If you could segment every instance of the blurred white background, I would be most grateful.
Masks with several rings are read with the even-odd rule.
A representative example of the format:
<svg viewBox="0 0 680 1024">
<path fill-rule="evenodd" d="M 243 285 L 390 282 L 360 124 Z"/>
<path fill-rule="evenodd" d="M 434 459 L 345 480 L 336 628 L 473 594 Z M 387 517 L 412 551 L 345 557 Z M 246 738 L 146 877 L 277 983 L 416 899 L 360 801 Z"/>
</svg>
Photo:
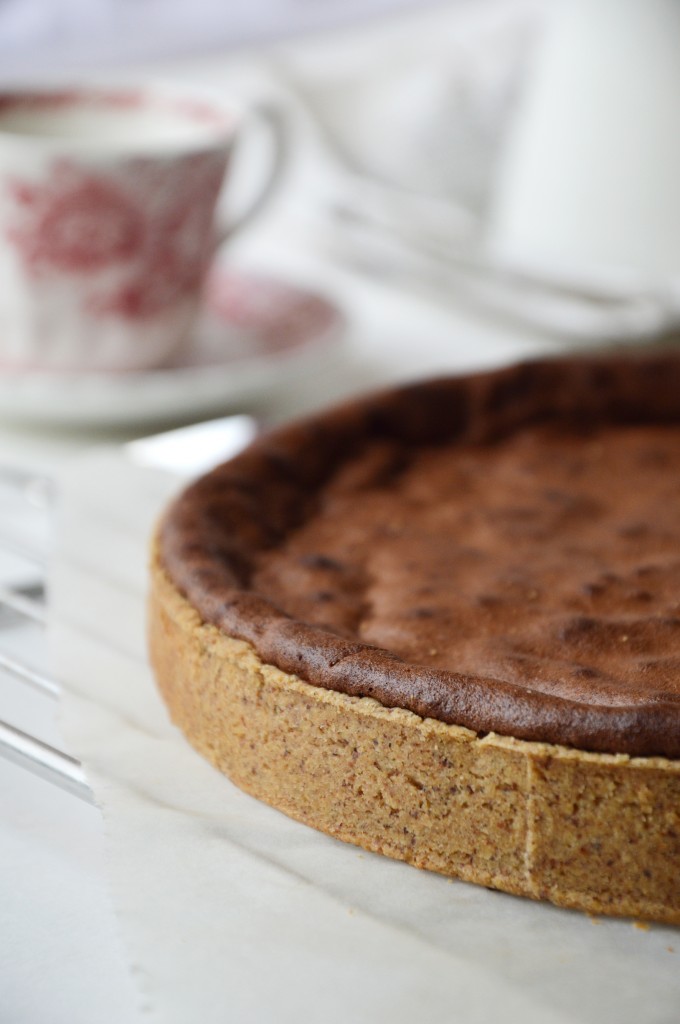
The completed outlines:
<svg viewBox="0 0 680 1024">
<path fill-rule="evenodd" d="M 392 10 L 427 5 L 417 0 L 252 0 L 240 4 L 210 0 L 41 0 L 0 0 L 0 73 L 3 78 L 29 77 L 33 74 L 51 70 L 68 70 L 100 66 L 102 61 L 113 63 L 182 55 L 293 36 L 305 32 L 358 23 Z"/>
</svg>

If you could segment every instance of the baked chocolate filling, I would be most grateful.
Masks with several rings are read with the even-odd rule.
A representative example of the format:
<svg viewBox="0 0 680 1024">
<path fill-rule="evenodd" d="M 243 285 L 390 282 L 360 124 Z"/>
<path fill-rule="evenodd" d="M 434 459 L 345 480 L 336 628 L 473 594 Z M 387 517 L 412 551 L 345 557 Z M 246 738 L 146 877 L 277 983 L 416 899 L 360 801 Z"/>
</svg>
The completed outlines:
<svg viewBox="0 0 680 1024">
<path fill-rule="evenodd" d="M 186 490 L 166 514 L 160 533 L 160 557 L 171 579 L 207 622 L 253 645 L 262 659 L 309 682 L 475 730 L 611 753 L 680 757 L 680 359 L 667 355 L 541 361 L 486 374 L 422 383 L 373 396 L 273 432 Z"/>
</svg>

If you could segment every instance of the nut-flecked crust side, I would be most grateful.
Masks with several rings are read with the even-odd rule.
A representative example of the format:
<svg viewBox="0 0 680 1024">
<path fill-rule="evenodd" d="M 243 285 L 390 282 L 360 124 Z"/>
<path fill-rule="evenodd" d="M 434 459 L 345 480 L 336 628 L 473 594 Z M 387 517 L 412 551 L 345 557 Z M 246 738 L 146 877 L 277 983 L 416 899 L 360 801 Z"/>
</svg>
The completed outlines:
<svg viewBox="0 0 680 1024">
<path fill-rule="evenodd" d="M 467 729 L 418 716 L 407 710 L 385 708 L 374 700 L 319 688 L 261 661 L 250 644 L 232 638 L 206 622 L 176 588 L 154 556 L 149 622 L 150 651 L 157 682 L 173 719 L 194 747 L 243 790 L 298 820 L 341 839 L 412 864 L 497 889 L 593 913 L 637 917 L 680 925 L 680 761 L 594 753 L 489 734 L 481 738 Z"/>
</svg>

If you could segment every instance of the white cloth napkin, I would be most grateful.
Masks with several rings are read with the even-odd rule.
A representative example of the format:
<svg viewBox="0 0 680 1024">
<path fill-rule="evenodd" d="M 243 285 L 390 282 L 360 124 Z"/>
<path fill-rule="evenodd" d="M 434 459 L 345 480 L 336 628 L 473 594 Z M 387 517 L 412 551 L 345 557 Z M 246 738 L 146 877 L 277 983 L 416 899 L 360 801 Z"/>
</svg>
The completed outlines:
<svg viewBox="0 0 680 1024">
<path fill-rule="evenodd" d="M 144 610 L 148 540 L 154 519 L 180 482 L 172 475 L 134 465 L 120 449 L 87 456 L 64 481 L 51 592 L 51 643 L 57 670 L 64 684 L 63 726 L 70 749 L 82 759 L 105 819 L 112 894 L 145 1020 L 174 1024 L 190 1021 L 283 1024 L 320 1020 L 326 1024 L 487 1023 L 501 1018 L 509 1024 L 640 1024 L 669 1024 L 680 1005 L 680 939 L 677 930 L 654 925 L 644 930 L 627 921 L 598 920 L 453 881 L 345 845 L 294 822 L 240 792 L 197 756 L 171 724 L 156 692 L 146 660 Z"/>
<path fill-rule="evenodd" d="M 574 343 L 636 341 L 676 330 L 680 321 L 680 282 L 596 266 L 574 268 L 554 262 L 501 259 L 488 242 L 495 195 L 502 177 L 503 157 L 523 88 L 531 85 L 530 66 L 551 6 L 543 0 L 486 0 L 475 4 L 454 3 L 362 28 L 362 32 L 276 48 L 268 65 L 308 117 L 329 160 L 328 187 L 319 204 L 317 235 L 325 250 L 359 268 L 410 285 L 423 283 L 434 297 L 455 297 L 502 313 L 530 327 L 557 332 Z"/>
</svg>

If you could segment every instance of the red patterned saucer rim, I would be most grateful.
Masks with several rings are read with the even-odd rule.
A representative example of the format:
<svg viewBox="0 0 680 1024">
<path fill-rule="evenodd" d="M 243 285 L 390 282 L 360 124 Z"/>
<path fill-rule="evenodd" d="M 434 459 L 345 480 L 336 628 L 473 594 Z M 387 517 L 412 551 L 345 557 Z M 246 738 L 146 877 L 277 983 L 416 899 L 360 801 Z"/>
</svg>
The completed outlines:
<svg viewBox="0 0 680 1024">
<path fill-rule="evenodd" d="M 265 272 L 237 269 L 217 264 L 209 273 L 197 322 L 187 343 L 169 360 L 153 369 L 130 369 L 120 366 L 97 370 L 68 367 L 45 367 L 36 362 L 4 364 L 0 357 L 0 374 L 6 377 L 28 376 L 46 378 L 144 378 L 182 371 L 243 366 L 252 363 L 261 364 L 321 346 L 340 335 L 345 323 L 344 315 L 330 299 L 317 292 L 281 279 Z"/>
<path fill-rule="evenodd" d="M 262 272 L 244 271 L 217 264 L 209 273 L 204 292 L 204 303 L 194 341 L 190 349 L 178 356 L 173 365 L 185 367 L 227 362 L 252 357 L 274 357 L 318 343 L 340 328 L 343 318 L 337 306 L 329 299 L 319 293 Z"/>
</svg>

